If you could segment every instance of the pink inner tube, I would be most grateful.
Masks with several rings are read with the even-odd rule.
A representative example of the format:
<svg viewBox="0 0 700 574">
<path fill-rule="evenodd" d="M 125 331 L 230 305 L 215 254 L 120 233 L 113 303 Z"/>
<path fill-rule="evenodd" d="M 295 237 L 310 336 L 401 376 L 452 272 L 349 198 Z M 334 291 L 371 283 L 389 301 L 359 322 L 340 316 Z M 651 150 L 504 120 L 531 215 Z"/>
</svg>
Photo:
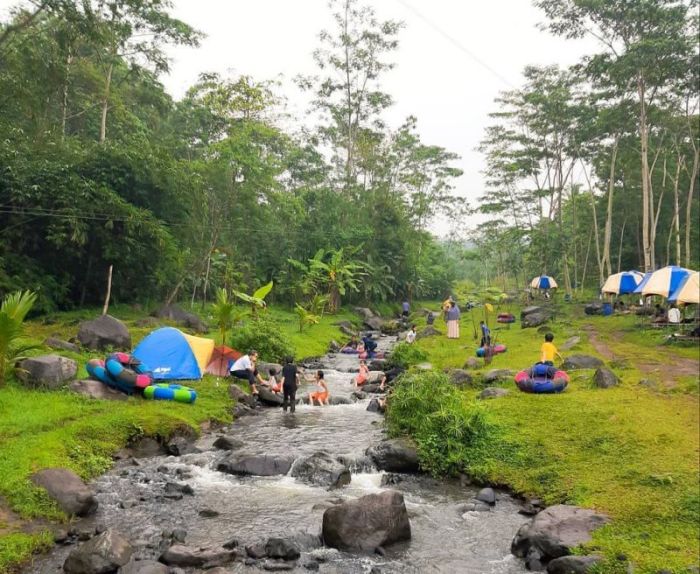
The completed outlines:
<svg viewBox="0 0 700 574">
<path fill-rule="evenodd" d="M 521 383 L 531 378 L 531 375 L 528 368 L 524 370 L 522 370 L 516 374 L 514 379 L 516 383 Z M 561 370 L 557 370 L 551 380 L 562 379 L 568 383 L 571 381 L 567 372 Z"/>
</svg>

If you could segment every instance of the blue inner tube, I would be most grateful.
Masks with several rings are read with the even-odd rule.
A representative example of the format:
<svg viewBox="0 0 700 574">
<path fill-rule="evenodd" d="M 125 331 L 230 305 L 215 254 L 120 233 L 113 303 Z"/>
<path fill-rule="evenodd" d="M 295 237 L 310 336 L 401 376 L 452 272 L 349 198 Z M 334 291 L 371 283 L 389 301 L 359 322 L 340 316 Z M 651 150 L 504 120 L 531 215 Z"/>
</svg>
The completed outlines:
<svg viewBox="0 0 700 574">
<path fill-rule="evenodd" d="M 559 393 L 565 390 L 568 384 L 566 380 L 560 378 L 554 379 L 542 378 L 537 377 L 533 378 L 528 378 L 520 381 L 516 381 L 516 384 L 521 391 L 531 393 L 541 393 L 548 394 Z"/>
</svg>

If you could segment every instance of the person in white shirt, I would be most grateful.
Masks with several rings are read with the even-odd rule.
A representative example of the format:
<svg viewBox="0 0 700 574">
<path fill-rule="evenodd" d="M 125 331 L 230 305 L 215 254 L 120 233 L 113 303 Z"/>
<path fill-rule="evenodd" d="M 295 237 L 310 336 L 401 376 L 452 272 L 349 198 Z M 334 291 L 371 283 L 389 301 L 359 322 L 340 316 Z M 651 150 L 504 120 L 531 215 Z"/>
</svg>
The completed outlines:
<svg viewBox="0 0 700 574">
<path fill-rule="evenodd" d="M 679 309 L 674 305 L 668 311 L 668 322 L 672 324 L 681 324 L 681 313 Z"/>
<path fill-rule="evenodd" d="M 256 380 L 265 385 L 265 382 L 259 374 L 256 367 L 256 363 L 258 356 L 257 351 L 251 350 L 248 354 L 244 355 L 234 362 L 230 370 L 231 376 L 240 379 L 248 381 L 253 395 L 257 395 Z"/>
<path fill-rule="evenodd" d="M 405 341 L 409 344 L 413 344 L 415 342 L 416 338 L 416 325 L 412 325 L 411 328 L 406 335 Z"/>
</svg>

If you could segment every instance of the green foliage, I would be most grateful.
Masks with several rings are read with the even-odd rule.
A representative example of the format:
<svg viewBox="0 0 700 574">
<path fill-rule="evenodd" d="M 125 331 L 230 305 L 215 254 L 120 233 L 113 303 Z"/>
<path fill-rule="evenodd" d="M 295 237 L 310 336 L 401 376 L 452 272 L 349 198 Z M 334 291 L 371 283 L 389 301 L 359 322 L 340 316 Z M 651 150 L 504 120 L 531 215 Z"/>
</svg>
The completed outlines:
<svg viewBox="0 0 700 574">
<path fill-rule="evenodd" d="M 460 391 L 450 383 L 448 376 L 434 371 L 419 371 L 406 373 L 400 377 L 388 405 L 387 417 L 390 434 L 395 435 L 407 434 L 415 438 L 418 445 L 420 461 L 423 468 L 436 475 L 454 475 L 461 472 L 469 472 L 472 461 L 480 456 L 480 450 L 493 435 L 492 425 L 488 422 L 483 408 L 475 402 L 467 402 Z"/>
<path fill-rule="evenodd" d="M 257 311 L 266 308 L 265 298 L 271 291 L 273 287 L 273 283 L 271 280 L 270 282 L 256 290 L 251 296 L 245 293 L 234 290 L 233 291 L 234 296 L 243 301 L 251 305 L 251 312 L 253 316 L 257 316 Z"/>
<path fill-rule="evenodd" d="M 35 347 L 34 344 L 22 340 L 24 320 L 33 307 L 37 298 L 35 293 L 27 291 L 23 292 L 19 291 L 8 295 L 4 298 L 0 307 L 0 387 L 5 383 L 10 370 L 16 362 L 23 358 L 23 354 Z"/>
<path fill-rule="evenodd" d="M 295 311 L 299 319 L 299 332 L 302 333 L 304 326 L 317 324 L 320 320 L 320 316 L 312 313 L 311 311 L 306 309 L 297 303 L 295 306 Z"/>
<path fill-rule="evenodd" d="M 226 334 L 230 329 L 234 321 L 234 316 L 236 309 L 235 304 L 230 300 L 227 289 L 219 288 L 216 292 L 216 298 L 215 302 L 212 306 L 212 312 L 215 323 L 219 329 L 220 337 L 223 345 L 226 341 Z"/>
<path fill-rule="evenodd" d="M 233 333 L 231 337 L 231 346 L 245 353 L 253 349 L 258 351 L 261 360 L 271 362 L 281 362 L 287 356 L 294 355 L 294 349 L 291 342 L 276 322 L 269 318 L 262 316 L 246 321 L 243 325 L 234 327 Z"/>
<path fill-rule="evenodd" d="M 427 354 L 414 344 L 400 343 L 394 347 L 389 356 L 388 360 L 389 366 L 407 369 L 420 363 L 427 359 Z"/>
</svg>

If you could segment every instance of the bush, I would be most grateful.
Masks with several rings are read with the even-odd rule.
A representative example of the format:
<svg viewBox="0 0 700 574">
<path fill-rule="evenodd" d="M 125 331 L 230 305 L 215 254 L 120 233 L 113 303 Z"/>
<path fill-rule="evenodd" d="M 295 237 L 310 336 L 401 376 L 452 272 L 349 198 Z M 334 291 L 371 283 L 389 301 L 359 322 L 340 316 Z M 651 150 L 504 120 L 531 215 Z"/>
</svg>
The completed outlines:
<svg viewBox="0 0 700 574">
<path fill-rule="evenodd" d="M 246 353 L 252 349 L 258 350 L 261 360 L 271 362 L 282 362 L 285 356 L 294 354 L 294 346 L 274 321 L 265 317 L 259 317 L 255 319 L 250 319 L 242 326 L 233 328 L 233 334 L 231 338 L 231 345 L 240 351 Z"/>
<path fill-rule="evenodd" d="M 472 463 L 482 463 L 487 443 L 493 436 L 494 427 L 488 422 L 483 408 L 475 402 L 467 402 L 461 392 L 452 385 L 446 375 L 433 371 L 423 372 L 410 372 L 401 376 L 390 399 L 387 414 L 390 435 L 409 435 L 416 439 L 421 465 L 424 469 L 436 475 L 452 475 L 470 470 Z"/>
<path fill-rule="evenodd" d="M 424 361 L 427 359 L 427 354 L 415 345 L 415 344 L 401 343 L 394 347 L 388 359 L 388 363 L 389 367 L 399 367 L 405 369 L 407 369 Z"/>
</svg>

